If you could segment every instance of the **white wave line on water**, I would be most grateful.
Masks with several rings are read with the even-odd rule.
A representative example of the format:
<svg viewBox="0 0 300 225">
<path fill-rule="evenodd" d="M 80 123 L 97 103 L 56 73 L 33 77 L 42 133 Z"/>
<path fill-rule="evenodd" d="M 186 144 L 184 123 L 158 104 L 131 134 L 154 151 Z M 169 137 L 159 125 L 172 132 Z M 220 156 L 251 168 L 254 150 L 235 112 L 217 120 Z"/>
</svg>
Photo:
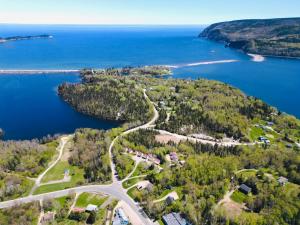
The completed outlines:
<svg viewBox="0 0 300 225">
<path fill-rule="evenodd" d="M 230 59 L 232 60 L 224 60 L 208 61 L 199 62 L 193 63 L 185 64 L 169 65 L 165 65 L 168 67 L 173 68 L 177 69 L 175 68 L 190 67 L 202 65 L 220 64 L 227 63 L 232 63 L 240 61 L 238 60 Z"/>
<path fill-rule="evenodd" d="M 56 69 L 50 70 L 42 70 L 44 69 L 38 70 L 40 69 L 32 70 L 11 70 L 7 69 L 9 70 L 0 70 L 0 74 L 43 74 L 60 73 L 75 73 L 81 71 L 79 70 L 73 70 L 69 69 L 69 70 L 60 69 L 54 70 Z"/>
</svg>

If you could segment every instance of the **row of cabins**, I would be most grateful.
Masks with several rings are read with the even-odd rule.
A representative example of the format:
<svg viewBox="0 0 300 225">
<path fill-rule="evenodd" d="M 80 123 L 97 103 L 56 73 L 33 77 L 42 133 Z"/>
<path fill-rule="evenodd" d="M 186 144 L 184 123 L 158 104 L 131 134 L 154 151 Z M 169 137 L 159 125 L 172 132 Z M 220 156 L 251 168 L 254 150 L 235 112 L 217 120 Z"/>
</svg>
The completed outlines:
<svg viewBox="0 0 300 225">
<path fill-rule="evenodd" d="M 125 149 L 127 153 L 137 155 L 135 156 L 140 157 L 153 163 L 157 165 L 160 165 L 161 163 L 161 162 L 156 156 L 152 154 L 148 154 L 137 151 L 127 148 Z"/>
</svg>

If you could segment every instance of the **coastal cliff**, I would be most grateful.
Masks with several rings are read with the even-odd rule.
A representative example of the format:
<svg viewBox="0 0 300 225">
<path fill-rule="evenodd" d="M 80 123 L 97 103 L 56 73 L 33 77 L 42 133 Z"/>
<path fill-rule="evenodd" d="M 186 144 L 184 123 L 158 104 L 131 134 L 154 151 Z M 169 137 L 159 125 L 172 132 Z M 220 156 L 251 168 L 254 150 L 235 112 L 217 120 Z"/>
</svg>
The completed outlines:
<svg viewBox="0 0 300 225">
<path fill-rule="evenodd" d="M 0 43 L 2 43 L 12 41 L 28 40 L 37 39 L 49 39 L 54 37 L 50 35 L 35 35 L 33 36 L 16 36 L 8 37 L 4 38 L 0 37 Z"/>
<path fill-rule="evenodd" d="M 200 37 L 215 41 L 224 43 L 228 47 L 239 49 L 247 53 L 283 57 L 300 57 L 300 18 L 284 18 L 282 19 L 264 19 L 240 20 L 213 24 L 206 28 L 199 36 Z"/>
</svg>

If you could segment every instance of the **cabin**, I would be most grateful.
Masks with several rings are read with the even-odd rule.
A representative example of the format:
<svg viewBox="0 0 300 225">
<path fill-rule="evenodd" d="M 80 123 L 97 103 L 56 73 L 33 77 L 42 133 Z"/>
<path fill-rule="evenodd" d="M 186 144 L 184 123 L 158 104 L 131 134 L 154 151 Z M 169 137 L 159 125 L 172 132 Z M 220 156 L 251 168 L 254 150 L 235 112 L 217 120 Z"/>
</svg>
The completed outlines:
<svg viewBox="0 0 300 225">
<path fill-rule="evenodd" d="M 98 210 L 98 207 L 96 205 L 90 204 L 86 207 L 86 211 L 89 212 L 94 212 Z"/>
<path fill-rule="evenodd" d="M 291 144 L 286 144 L 286 147 L 289 148 L 293 148 L 293 145 Z"/>
<path fill-rule="evenodd" d="M 74 207 L 72 210 L 73 213 L 82 213 L 86 211 L 86 209 L 77 207 Z"/>
<path fill-rule="evenodd" d="M 54 222 L 55 217 L 55 213 L 53 212 L 48 212 L 44 214 L 41 219 L 40 224 L 48 224 L 52 222 L 53 220 Z"/>
<path fill-rule="evenodd" d="M 182 217 L 180 213 L 177 213 L 173 212 L 168 214 L 167 214 L 162 217 L 162 221 L 164 224 L 165 225 L 190 225 L 192 224 L 188 223 L 186 219 Z"/>
<path fill-rule="evenodd" d="M 261 135 L 258 139 L 260 141 L 264 141 L 268 139 L 262 136 Z"/>
<path fill-rule="evenodd" d="M 177 153 L 175 152 L 171 152 L 170 155 L 170 159 L 175 162 L 178 162 L 179 159 Z"/>
<path fill-rule="evenodd" d="M 284 177 L 280 176 L 282 177 L 277 178 L 279 179 L 277 180 L 280 185 L 283 186 L 288 182 L 288 179 Z"/>
<path fill-rule="evenodd" d="M 245 194 L 247 195 L 251 193 L 252 189 L 246 185 L 244 184 L 243 184 L 239 187 L 239 191 L 240 191 Z"/>
</svg>

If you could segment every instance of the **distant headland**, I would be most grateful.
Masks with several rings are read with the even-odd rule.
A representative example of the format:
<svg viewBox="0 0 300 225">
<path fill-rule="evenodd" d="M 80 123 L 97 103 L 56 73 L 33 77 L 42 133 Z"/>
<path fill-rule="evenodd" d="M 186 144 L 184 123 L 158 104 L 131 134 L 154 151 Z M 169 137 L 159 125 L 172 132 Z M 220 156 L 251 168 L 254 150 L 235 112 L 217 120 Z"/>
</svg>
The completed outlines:
<svg viewBox="0 0 300 225">
<path fill-rule="evenodd" d="M 50 39 L 54 37 L 52 35 L 48 35 L 44 34 L 43 35 L 39 35 L 25 36 L 17 36 L 5 37 L 7 38 L 0 37 L 0 43 L 3 43 L 13 41 L 29 40 L 36 39 Z"/>
<path fill-rule="evenodd" d="M 300 58 L 300 18 L 282 18 L 280 19 L 262 19 L 240 20 L 213 24 L 206 28 L 199 36 L 211 40 L 224 43 L 226 47 L 235 48 L 251 54 L 270 56 L 293 58 Z"/>
</svg>

